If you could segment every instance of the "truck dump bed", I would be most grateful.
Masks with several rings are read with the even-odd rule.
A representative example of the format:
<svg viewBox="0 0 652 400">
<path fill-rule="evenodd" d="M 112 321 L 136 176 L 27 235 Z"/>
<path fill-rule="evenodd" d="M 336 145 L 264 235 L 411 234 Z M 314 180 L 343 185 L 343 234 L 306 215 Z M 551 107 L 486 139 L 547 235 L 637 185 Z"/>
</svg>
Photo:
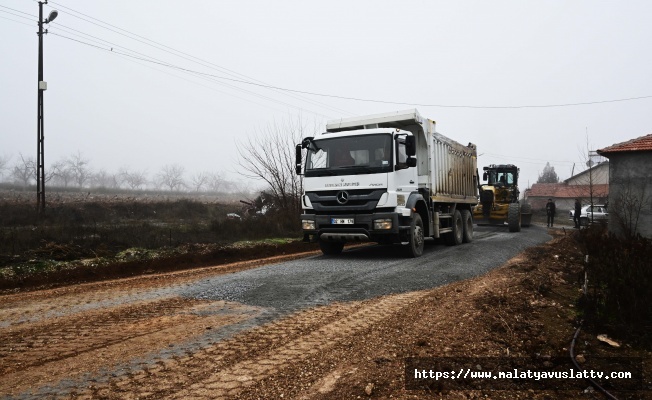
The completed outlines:
<svg viewBox="0 0 652 400">
<path fill-rule="evenodd" d="M 399 111 L 360 117 L 345 118 L 328 121 L 326 128 L 327 132 L 339 132 L 360 129 L 383 128 L 396 128 L 412 132 L 417 142 L 417 164 L 419 179 L 419 187 L 428 189 L 433 200 L 439 202 L 476 204 L 478 195 L 477 186 L 479 181 L 477 175 L 477 153 L 476 146 L 470 143 L 465 146 L 435 131 L 436 122 L 422 117 L 416 109 Z"/>
<path fill-rule="evenodd" d="M 465 146 L 438 133 L 432 133 L 431 152 L 432 157 L 431 168 L 431 195 L 434 201 L 451 201 L 469 203 L 477 203 L 477 186 L 478 182 L 477 171 L 477 151 L 475 145 Z"/>
</svg>

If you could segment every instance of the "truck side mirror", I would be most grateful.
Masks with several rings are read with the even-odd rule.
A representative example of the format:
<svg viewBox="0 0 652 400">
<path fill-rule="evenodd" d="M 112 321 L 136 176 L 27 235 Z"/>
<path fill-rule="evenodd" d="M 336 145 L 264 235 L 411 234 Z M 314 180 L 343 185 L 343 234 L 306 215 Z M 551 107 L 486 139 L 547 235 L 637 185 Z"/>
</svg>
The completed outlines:
<svg viewBox="0 0 652 400">
<path fill-rule="evenodd" d="M 411 156 L 415 156 L 416 154 L 416 146 L 415 137 L 413 136 L 406 136 L 405 140 L 405 144 L 406 154 L 408 157 Z"/>
<path fill-rule="evenodd" d="M 297 175 L 301 175 L 301 171 L 302 151 L 302 144 L 297 144 L 295 148 L 296 155 L 295 158 L 295 165 L 296 173 Z"/>
<path fill-rule="evenodd" d="M 487 181 L 488 177 L 488 175 L 485 171 L 483 174 L 483 181 Z"/>
<path fill-rule="evenodd" d="M 417 163 L 417 162 L 416 158 L 412 157 L 408 157 L 406 160 L 406 165 L 409 167 L 416 167 Z"/>
</svg>

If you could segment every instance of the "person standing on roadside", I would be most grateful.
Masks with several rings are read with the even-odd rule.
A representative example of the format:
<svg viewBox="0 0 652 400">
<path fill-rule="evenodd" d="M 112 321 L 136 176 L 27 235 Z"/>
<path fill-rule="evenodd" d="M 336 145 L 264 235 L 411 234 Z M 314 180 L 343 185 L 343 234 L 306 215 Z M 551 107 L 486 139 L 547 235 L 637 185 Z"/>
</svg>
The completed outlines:
<svg viewBox="0 0 652 400">
<path fill-rule="evenodd" d="M 573 219 L 575 226 L 575 228 L 579 229 L 580 227 L 581 206 L 581 205 L 580 201 L 577 197 L 575 200 L 574 209 L 574 215 Z"/>
<path fill-rule="evenodd" d="M 551 198 L 549 198 L 547 204 L 546 203 L 547 224 L 548 227 L 553 227 L 554 222 L 554 218 L 556 210 L 556 206 L 554 202 L 553 202 Z"/>
</svg>

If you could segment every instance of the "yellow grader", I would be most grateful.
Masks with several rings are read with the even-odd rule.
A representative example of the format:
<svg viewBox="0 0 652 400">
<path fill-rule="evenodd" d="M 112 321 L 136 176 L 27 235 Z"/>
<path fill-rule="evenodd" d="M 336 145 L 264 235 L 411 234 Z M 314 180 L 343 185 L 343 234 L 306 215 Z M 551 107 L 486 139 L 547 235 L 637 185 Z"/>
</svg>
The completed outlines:
<svg viewBox="0 0 652 400">
<path fill-rule="evenodd" d="M 532 214 L 530 204 L 519 204 L 519 195 L 518 182 L 519 168 L 512 164 L 500 165 L 492 165 L 483 168 L 483 181 L 488 182 L 479 186 L 480 202 L 474 209 L 473 214 L 474 221 L 479 225 L 503 225 L 507 224 L 510 232 L 519 232 L 522 226 L 527 228 L 530 224 Z"/>
</svg>

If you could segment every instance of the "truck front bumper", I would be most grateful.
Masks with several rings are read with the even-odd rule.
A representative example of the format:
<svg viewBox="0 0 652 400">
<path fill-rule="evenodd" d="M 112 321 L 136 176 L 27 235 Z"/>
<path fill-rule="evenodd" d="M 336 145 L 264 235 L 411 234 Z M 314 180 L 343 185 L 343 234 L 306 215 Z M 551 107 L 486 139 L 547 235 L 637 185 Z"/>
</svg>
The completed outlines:
<svg viewBox="0 0 652 400">
<path fill-rule="evenodd" d="M 399 242 L 402 234 L 409 230 L 409 224 L 405 225 L 405 218 L 394 212 L 387 213 L 357 214 L 320 215 L 314 214 L 302 214 L 301 219 L 303 223 L 304 240 L 309 241 L 318 241 L 316 240 L 343 242 L 363 242 L 367 241 L 384 242 Z M 308 225 L 313 224 L 310 228 L 306 229 L 306 220 Z"/>
</svg>

